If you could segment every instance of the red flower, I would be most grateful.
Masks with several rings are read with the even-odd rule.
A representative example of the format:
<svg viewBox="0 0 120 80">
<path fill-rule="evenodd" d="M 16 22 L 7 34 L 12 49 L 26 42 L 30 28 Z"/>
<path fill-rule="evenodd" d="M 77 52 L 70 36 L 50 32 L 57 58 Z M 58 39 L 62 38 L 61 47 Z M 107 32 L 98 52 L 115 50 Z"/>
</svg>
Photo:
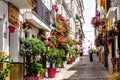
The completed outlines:
<svg viewBox="0 0 120 80">
<path fill-rule="evenodd" d="M 55 48 L 59 48 L 59 44 L 57 42 L 55 45 L 54 43 Z"/>
<path fill-rule="evenodd" d="M 117 26 L 117 22 L 114 22 L 114 26 Z"/>
<path fill-rule="evenodd" d="M 57 5 L 54 5 L 52 6 L 55 11 L 58 12 L 58 8 Z"/>
</svg>

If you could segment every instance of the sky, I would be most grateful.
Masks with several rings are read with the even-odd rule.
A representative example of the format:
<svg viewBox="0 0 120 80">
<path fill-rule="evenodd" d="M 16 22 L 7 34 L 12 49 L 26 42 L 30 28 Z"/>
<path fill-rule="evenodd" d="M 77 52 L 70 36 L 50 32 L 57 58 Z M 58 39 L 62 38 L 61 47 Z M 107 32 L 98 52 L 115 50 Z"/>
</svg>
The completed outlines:
<svg viewBox="0 0 120 80">
<path fill-rule="evenodd" d="M 94 28 L 91 24 L 91 20 L 93 16 L 94 18 L 95 14 L 95 0 L 83 0 L 85 10 L 84 10 L 83 14 L 85 21 L 84 25 L 83 26 L 83 30 L 85 35 L 85 39 L 83 43 L 83 45 L 87 50 L 88 46 L 91 46 L 90 44 L 92 43 L 92 47 L 94 47 L 94 38 L 95 40 L 94 32 Z"/>
</svg>

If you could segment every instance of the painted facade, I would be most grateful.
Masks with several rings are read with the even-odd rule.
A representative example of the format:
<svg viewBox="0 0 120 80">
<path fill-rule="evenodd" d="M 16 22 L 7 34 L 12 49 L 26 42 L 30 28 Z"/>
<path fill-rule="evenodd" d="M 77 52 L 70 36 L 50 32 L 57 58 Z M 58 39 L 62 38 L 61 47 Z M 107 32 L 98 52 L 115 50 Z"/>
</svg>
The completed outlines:
<svg viewBox="0 0 120 80">
<path fill-rule="evenodd" d="M 115 25 L 115 22 L 119 20 L 119 16 L 120 12 L 118 11 L 120 11 L 119 7 L 119 3 L 120 1 L 118 0 L 96 0 L 97 2 L 97 7 L 96 11 L 97 9 L 100 13 L 99 20 L 104 20 L 106 26 L 105 29 L 107 32 L 107 40 L 109 40 L 108 35 L 109 37 L 108 33 L 113 29 L 116 30 L 117 34 L 116 32 L 116 36 L 115 34 L 114 37 L 111 41 L 110 44 L 105 45 L 98 48 L 100 48 L 103 50 L 100 50 L 100 55 L 99 53 L 100 61 L 105 65 L 106 69 L 107 67 L 110 73 L 117 71 L 119 71 L 119 66 L 120 68 L 119 63 L 119 54 L 120 46 L 119 48 L 120 44 L 119 39 L 120 38 L 119 33 L 119 27 L 118 29 Z M 98 28 L 97 30 L 99 30 Z M 100 29 L 100 26 L 99 27 Z"/>
</svg>

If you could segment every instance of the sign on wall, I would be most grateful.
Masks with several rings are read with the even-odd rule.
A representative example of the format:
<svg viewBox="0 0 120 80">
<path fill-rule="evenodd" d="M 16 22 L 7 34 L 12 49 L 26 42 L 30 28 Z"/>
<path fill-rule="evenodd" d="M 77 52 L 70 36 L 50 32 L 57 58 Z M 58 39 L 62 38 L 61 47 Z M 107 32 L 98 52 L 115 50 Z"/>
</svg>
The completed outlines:
<svg viewBox="0 0 120 80">
<path fill-rule="evenodd" d="M 9 3 L 8 8 L 8 14 L 9 22 L 14 25 L 17 26 L 19 26 L 19 9 L 13 5 L 14 4 Z"/>
</svg>

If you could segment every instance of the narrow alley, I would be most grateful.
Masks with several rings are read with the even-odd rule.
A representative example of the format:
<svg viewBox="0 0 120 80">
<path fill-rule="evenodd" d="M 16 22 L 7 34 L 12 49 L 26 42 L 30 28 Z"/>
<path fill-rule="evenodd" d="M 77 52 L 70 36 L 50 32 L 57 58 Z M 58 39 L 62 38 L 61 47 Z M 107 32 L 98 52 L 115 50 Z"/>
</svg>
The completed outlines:
<svg viewBox="0 0 120 80">
<path fill-rule="evenodd" d="M 94 58 L 93 62 L 90 62 L 89 60 L 89 56 L 85 55 L 87 56 L 83 56 L 83 60 L 81 60 L 77 59 L 77 60 L 74 64 L 66 66 L 66 67 L 60 70 L 61 71 L 56 74 L 56 78 L 48 78 L 44 80 L 106 80 L 106 76 L 108 71 L 107 70 L 99 61 L 98 58 L 98 56 L 94 55 L 93 60 Z"/>
<path fill-rule="evenodd" d="M 0 80 L 120 80 L 120 0 L 0 0 Z M 82 56 L 84 58 L 81 60 Z"/>
</svg>

